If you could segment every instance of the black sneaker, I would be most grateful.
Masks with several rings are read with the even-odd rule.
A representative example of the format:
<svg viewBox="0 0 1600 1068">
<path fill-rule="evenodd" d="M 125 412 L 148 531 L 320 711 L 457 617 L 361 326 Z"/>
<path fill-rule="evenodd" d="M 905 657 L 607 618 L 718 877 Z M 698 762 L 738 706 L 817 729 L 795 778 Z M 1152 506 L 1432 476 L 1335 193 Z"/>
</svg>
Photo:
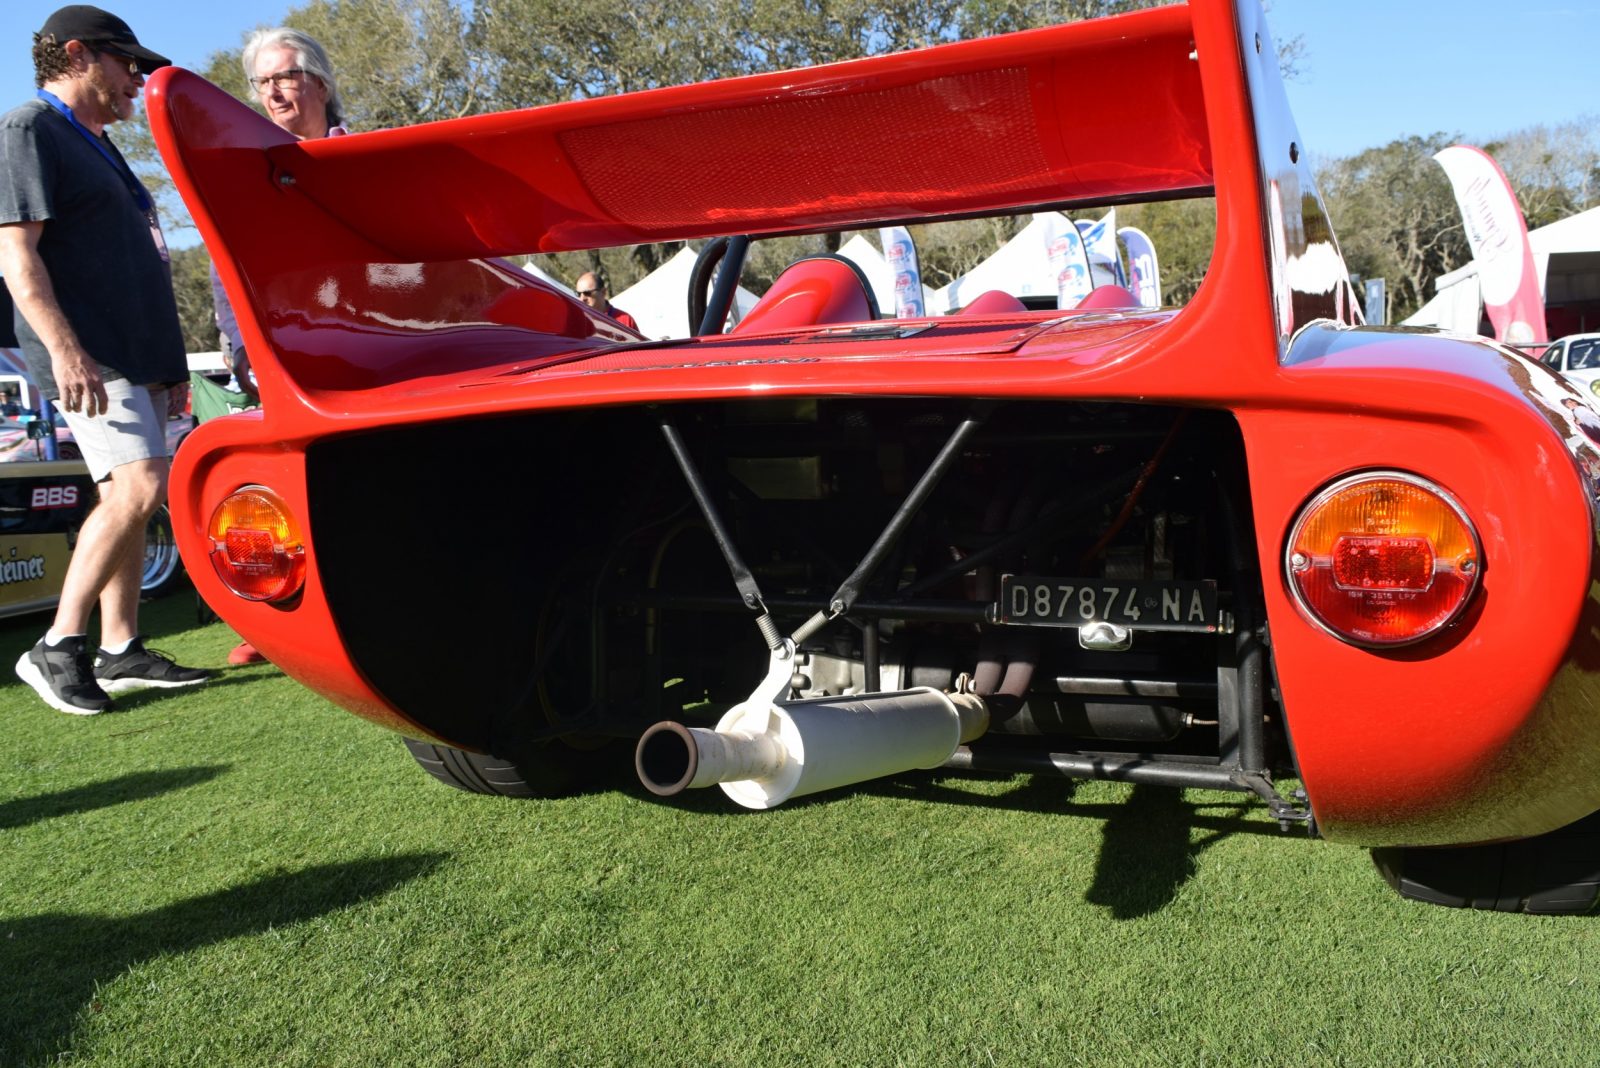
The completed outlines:
<svg viewBox="0 0 1600 1068">
<path fill-rule="evenodd" d="M 144 648 L 142 638 L 135 638 L 124 652 L 112 654 L 101 648 L 94 659 L 93 674 L 102 689 L 111 694 L 146 688 L 179 688 L 203 683 L 213 676 L 211 670 L 179 666 L 169 655 Z"/>
<path fill-rule="evenodd" d="M 94 715 L 110 707 L 110 699 L 94 678 L 85 637 L 67 637 L 53 647 L 46 645 L 43 638 L 17 661 L 15 670 L 18 676 L 31 687 L 47 705 L 64 713 L 76 715 Z"/>
</svg>

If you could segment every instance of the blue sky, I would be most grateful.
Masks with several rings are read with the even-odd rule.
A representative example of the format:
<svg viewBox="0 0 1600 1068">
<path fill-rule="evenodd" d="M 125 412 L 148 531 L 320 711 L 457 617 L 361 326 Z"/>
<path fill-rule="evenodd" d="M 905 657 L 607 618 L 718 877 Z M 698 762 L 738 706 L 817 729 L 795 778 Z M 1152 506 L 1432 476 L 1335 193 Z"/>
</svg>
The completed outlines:
<svg viewBox="0 0 1600 1068">
<path fill-rule="evenodd" d="M 1600 0 L 1530 0 L 1527 9 L 1497 0 L 1274 0 L 1270 20 L 1279 39 L 1303 35 L 1308 51 L 1303 73 L 1288 88 L 1303 137 L 1314 153 L 1327 157 L 1348 155 L 1408 134 L 1459 133 L 1470 142 L 1480 142 L 1534 123 L 1554 124 L 1600 114 L 1600 91 L 1595 88 L 1596 49 L 1600 47 Z M 234 0 L 102 0 L 102 4 L 128 21 L 143 43 L 187 67 L 201 67 L 212 52 L 238 46 L 250 28 L 277 23 L 292 5 Z M 29 97 L 33 91 L 29 51 L 31 36 L 56 4 L 8 0 L 0 5 L 0 105 L 8 107 Z"/>
<path fill-rule="evenodd" d="M 1268 20 L 1280 41 L 1302 34 L 1309 54 L 1303 72 L 1286 86 L 1301 134 L 1313 153 L 1329 158 L 1348 155 L 1412 134 L 1451 133 L 1478 144 L 1532 124 L 1558 125 L 1585 116 L 1600 117 L 1600 84 L 1595 81 L 1600 34 L 1600 0 L 1527 0 L 1529 6 L 1493 0 L 1274 0 Z"/>
<path fill-rule="evenodd" d="M 90 0 L 125 20 L 144 45 L 172 59 L 178 66 L 201 68 L 212 53 L 241 46 L 244 36 L 258 25 L 274 25 L 286 14 L 292 4 L 241 0 Z M 0 108 L 7 109 L 31 96 L 34 91 L 30 50 L 32 35 L 61 4 L 52 0 L 3 0 L 0 4 Z"/>
</svg>

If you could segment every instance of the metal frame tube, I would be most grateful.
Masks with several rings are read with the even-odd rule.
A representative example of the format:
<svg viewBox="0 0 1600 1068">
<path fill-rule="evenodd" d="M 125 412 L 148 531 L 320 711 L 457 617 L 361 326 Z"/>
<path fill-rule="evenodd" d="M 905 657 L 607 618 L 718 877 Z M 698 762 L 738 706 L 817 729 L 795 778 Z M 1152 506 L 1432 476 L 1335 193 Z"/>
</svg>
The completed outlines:
<svg viewBox="0 0 1600 1068">
<path fill-rule="evenodd" d="M 834 618 L 848 613 L 859 595 L 861 588 L 876 570 L 902 535 L 910 521 L 960 455 L 968 439 L 981 427 L 988 413 L 986 409 L 978 415 L 964 420 L 957 426 L 933 461 L 896 511 L 877 540 L 831 598 L 827 607 L 828 614 Z"/>
<path fill-rule="evenodd" d="M 719 258 L 712 290 L 702 319 L 694 328 L 695 337 L 721 333 L 731 306 L 750 242 L 749 235 L 733 235 L 726 239 L 726 245 Z"/>
<path fill-rule="evenodd" d="M 710 531 L 729 568 L 745 608 L 765 612 L 759 588 L 753 574 L 742 559 L 679 432 L 670 419 L 663 415 L 659 418 L 659 426 Z"/>
<path fill-rule="evenodd" d="M 1238 771 L 1220 766 L 1188 764 L 1134 755 L 1062 753 L 988 746 L 977 748 L 961 745 L 943 767 L 953 769 L 1004 772 L 1055 772 L 1069 778 L 1114 781 L 1185 788 L 1195 788 L 1255 793 L 1255 789 Z"/>
</svg>

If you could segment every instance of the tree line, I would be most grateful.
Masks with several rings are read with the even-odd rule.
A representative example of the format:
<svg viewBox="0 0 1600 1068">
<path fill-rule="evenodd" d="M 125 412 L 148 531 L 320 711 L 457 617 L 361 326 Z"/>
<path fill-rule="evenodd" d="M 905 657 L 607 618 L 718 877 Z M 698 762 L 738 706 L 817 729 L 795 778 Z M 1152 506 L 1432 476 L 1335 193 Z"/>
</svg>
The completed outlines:
<svg viewBox="0 0 1600 1068">
<path fill-rule="evenodd" d="M 641 0 L 606 11 L 550 0 L 311 0 L 290 10 L 283 21 L 320 39 L 332 57 L 351 129 L 369 130 L 836 61 L 1157 6 L 1158 0 L 703 0 L 690 6 L 667 0 Z M 1429 155 L 1458 137 L 1434 133 L 1321 163 L 1318 177 L 1350 268 L 1365 277 L 1387 277 L 1393 315 L 1407 315 L 1431 295 L 1432 279 L 1470 259 L 1448 184 Z M 1511 176 L 1533 227 L 1592 204 L 1600 185 L 1600 155 L 1587 125 L 1523 130 L 1488 148 Z M 1210 201 L 1183 201 L 1119 208 L 1119 224 L 1140 226 L 1157 244 L 1168 302 L 1186 301 L 1203 279 L 1212 246 L 1214 215 Z M 1027 221 L 1001 218 L 914 228 L 926 283 L 936 288 L 972 269 Z M 534 257 L 539 266 L 569 281 L 585 270 L 604 269 L 615 294 L 669 258 L 681 245 L 666 244 Z M 190 351 L 216 348 L 205 249 L 197 246 L 174 253 L 174 282 Z M 757 241 L 746 269 L 746 283 L 759 292 L 787 263 L 809 252 L 837 249 L 844 234 Z M 178 226 L 188 221 L 167 182 L 142 120 L 116 133 Z M 253 106 L 236 49 L 215 53 L 200 74 Z M 1307 49 L 1297 38 L 1279 45 L 1280 68 L 1292 78 Z"/>
</svg>

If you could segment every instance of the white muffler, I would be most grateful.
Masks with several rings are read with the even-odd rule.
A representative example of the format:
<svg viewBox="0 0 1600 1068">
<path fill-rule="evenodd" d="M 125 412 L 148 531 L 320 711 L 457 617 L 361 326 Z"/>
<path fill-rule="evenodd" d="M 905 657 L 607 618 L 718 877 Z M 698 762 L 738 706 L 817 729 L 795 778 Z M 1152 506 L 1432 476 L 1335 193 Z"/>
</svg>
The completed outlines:
<svg viewBox="0 0 1600 1068">
<path fill-rule="evenodd" d="M 642 735 L 636 750 L 636 769 L 646 788 L 663 797 L 717 783 L 734 802 L 751 809 L 770 809 L 791 798 L 910 770 L 934 768 L 946 763 L 958 746 L 980 737 L 988 727 L 989 713 L 984 701 L 976 695 L 921 688 L 897 692 L 821 698 L 782 703 L 756 695 L 726 712 L 714 730 L 692 728 L 670 721 L 655 724 Z M 788 676 L 775 659 L 773 677 L 780 674 L 786 689 Z"/>
</svg>

